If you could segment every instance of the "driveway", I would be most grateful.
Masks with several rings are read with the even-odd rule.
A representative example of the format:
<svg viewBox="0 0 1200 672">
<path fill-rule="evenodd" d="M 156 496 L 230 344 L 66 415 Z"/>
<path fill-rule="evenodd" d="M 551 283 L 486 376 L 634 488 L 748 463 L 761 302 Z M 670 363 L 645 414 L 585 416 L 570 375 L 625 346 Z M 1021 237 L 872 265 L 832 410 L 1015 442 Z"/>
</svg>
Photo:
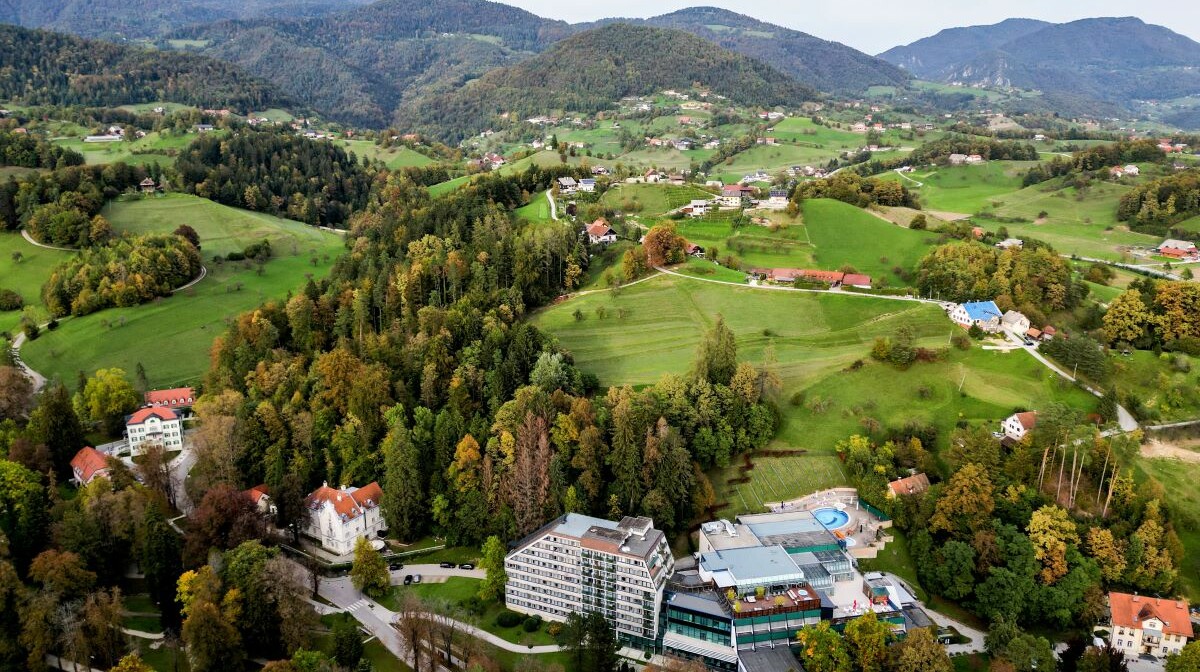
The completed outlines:
<svg viewBox="0 0 1200 672">
<path fill-rule="evenodd" d="M 946 647 L 947 653 L 954 654 L 974 653 L 984 651 L 984 641 L 985 633 L 972 627 L 931 609 L 918 599 L 917 604 L 932 621 L 940 627 L 952 627 L 962 635 L 970 640 L 967 644 L 954 644 Z M 901 578 L 893 574 L 884 572 L 885 576 L 902 586 L 911 594 L 915 596 L 917 593 Z"/>
<path fill-rule="evenodd" d="M 406 564 L 403 569 L 391 571 L 393 585 L 399 585 L 405 575 L 421 574 L 423 578 L 430 577 L 444 578 L 455 577 L 462 577 L 482 580 L 486 578 L 486 571 L 481 569 L 465 570 L 456 568 L 443 568 L 436 564 Z"/>
</svg>

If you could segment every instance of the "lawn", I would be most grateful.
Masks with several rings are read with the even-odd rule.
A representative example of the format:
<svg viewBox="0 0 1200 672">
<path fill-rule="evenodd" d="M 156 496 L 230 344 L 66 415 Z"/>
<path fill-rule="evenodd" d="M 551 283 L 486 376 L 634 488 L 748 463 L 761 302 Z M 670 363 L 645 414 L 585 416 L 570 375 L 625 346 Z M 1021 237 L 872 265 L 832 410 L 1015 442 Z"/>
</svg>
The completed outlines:
<svg viewBox="0 0 1200 672">
<path fill-rule="evenodd" d="M 735 228 L 727 218 L 721 219 L 711 217 L 702 219 L 690 219 L 679 222 L 677 229 L 688 241 L 702 246 L 710 251 L 715 249 L 721 259 L 728 254 L 736 257 L 744 267 L 773 268 L 801 268 L 814 266 L 814 248 L 810 242 L 807 229 L 799 220 L 779 227 L 774 231 L 759 225 L 743 225 Z"/>
<path fill-rule="evenodd" d="M 517 218 L 522 219 L 535 224 L 540 224 L 552 222 L 550 205 L 547 193 L 540 192 L 531 196 L 530 203 L 514 210 L 514 214 Z"/>
<path fill-rule="evenodd" d="M 746 284 L 747 276 L 745 272 L 724 267 L 714 262 L 704 259 L 689 257 L 684 263 L 671 269 L 676 272 L 703 279 L 740 284 Z"/>
<path fill-rule="evenodd" d="M 659 184 L 620 184 L 609 190 L 601 197 L 600 202 L 607 206 L 630 212 L 634 212 L 649 217 L 657 217 L 688 204 L 692 200 L 702 199 L 707 200 L 712 198 L 713 194 L 692 186 Z"/>
<path fill-rule="evenodd" d="M 434 197 L 442 196 L 450 193 L 470 181 L 471 176 L 466 175 L 428 187 L 429 193 Z"/>
<path fill-rule="evenodd" d="M 1032 162 L 991 161 L 979 165 L 941 166 L 930 170 L 911 173 L 906 178 L 895 173 L 886 173 L 880 178 L 899 181 L 919 196 L 923 208 L 935 211 L 974 214 L 989 205 L 991 201 L 1020 190 L 1022 173 L 1036 163 Z M 915 183 L 924 183 L 920 187 Z"/>
<path fill-rule="evenodd" d="M 394 586 L 389 594 L 378 602 L 389 609 L 395 611 L 400 610 L 405 594 L 414 594 L 427 604 L 446 603 L 452 605 L 459 605 L 476 596 L 482 580 L 464 577 L 450 577 L 440 583 L 424 583 L 407 586 Z M 554 638 L 546 632 L 546 624 L 532 633 L 526 632 L 521 624 L 507 628 L 497 625 L 496 618 L 506 609 L 498 602 L 490 602 L 482 615 L 472 619 L 473 624 L 512 643 L 537 646 L 557 643 Z"/>
<path fill-rule="evenodd" d="M 10 289 L 21 295 L 27 306 L 40 307 L 38 312 L 42 313 L 41 287 L 49 277 L 53 268 L 70 257 L 71 253 L 37 247 L 27 242 L 18 232 L 0 232 L 0 289 Z M 15 332 L 18 327 L 22 311 L 0 312 L 0 331 Z M 19 262 L 14 260 L 13 255 L 18 252 L 22 255 Z"/>
<path fill-rule="evenodd" d="M 1174 356 L 1168 353 L 1157 356 L 1151 351 L 1137 350 L 1126 356 L 1119 354 L 1114 350 L 1109 356 L 1110 379 L 1114 382 L 1121 395 L 1132 394 L 1139 398 L 1156 421 L 1168 422 L 1194 419 L 1200 417 L 1200 388 L 1196 383 L 1195 368 L 1200 360 L 1180 354 Z M 1175 356 L 1187 363 L 1185 372 L 1173 365 Z"/>
<path fill-rule="evenodd" d="M 859 569 L 864 572 L 873 571 L 885 571 L 894 574 L 902 579 L 919 593 L 915 597 L 922 601 L 928 599 L 918 579 L 914 561 L 909 550 L 908 540 L 902 531 L 893 526 L 886 532 L 894 537 L 893 541 L 888 543 L 875 559 L 859 559 Z"/>
<path fill-rule="evenodd" d="M 336 140 L 337 144 L 356 154 L 359 158 L 366 157 L 373 161 L 382 161 L 390 171 L 406 167 L 418 167 L 427 165 L 434 162 L 432 159 L 405 146 L 396 146 L 384 149 L 373 141 L 361 140 Z"/>
<path fill-rule="evenodd" d="M 116 366 L 131 374 L 141 362 L 151 385 L 158 387 L 197 383 L 209 365 L 209 351 L 214 338 L 225 331 L 226 321 L 270 299 L 281 299 L 302 286 L 308 276 L 322 277 L 344 247 L 340 237 L 305 225 L 228 208 L 203 200 L 183 196 L 116 203 L 107 208 L 116 230 L 169 232 L 181 223 L 189 223 L 200 233 L 208 276 L 197 285 L 171 297 L 138 306 L 112 309 L 64 321 L 56 331 L 48 332 L 22 349 L 22 356 L 31 367 L 48 376 L 73 381 L 78 372 Z M 213 264 L 211 255 L 236 249 L 250 241 L 266 238 L 275 244 L 275 256 L 259 273 L 253 264 L 244 262 Z"/>
<path fill-rule="evenodd" d="M 885 279 L 889 284 L 904 285 L 891 271 L 897 267 L 911 271 L 932 247 L 929 234 L 904 228 L 883 220 L 860 209 L 841 202 L 827 199 L 816 199 L 803 202 L 804 227 L 814 248 L 814 261 L 819 269 L 836 270 L 846 265 L 854 267 L 858 272 Z"/>
<path fill-rule="evenodd" d="M 61 137 L 52 139 L 54 143 L 81 153 L 88 164 L 99 164 L 119 162 L 140 165 L 156 162 L 165 165 L 174 164 L 174 155 L 196 139 L 196 134 L 170 134 L 152 131 L 143 138 L 131 142 L 85 143 L 81 137 Z M 214 131 L 214 133 L 222 133 L 225 131 Z"/>
</svg>

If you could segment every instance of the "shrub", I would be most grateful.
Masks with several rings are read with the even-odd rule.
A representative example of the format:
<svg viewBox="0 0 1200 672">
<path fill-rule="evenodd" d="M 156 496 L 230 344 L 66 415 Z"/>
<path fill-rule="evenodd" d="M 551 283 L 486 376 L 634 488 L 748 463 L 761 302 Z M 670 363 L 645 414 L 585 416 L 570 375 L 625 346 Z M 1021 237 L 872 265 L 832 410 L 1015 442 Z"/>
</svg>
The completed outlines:
<svg viewBox="0 0 1200 672">
<path fill-rule="evenodd" d="M 46 325 L 47 330 L 52 331 L 56 329 L 59 325 L 58 320 L 52 318 Z"/>
<path fill-rule="evenodd" d="M 547 625 L 547 631 L 550 636 L 557 638 L 563 631 L 563 625 L 560 623 L 554 622 Z"/>
<path fill-rule="evenodd" d="M 40 329 L 34 322 L 27 322 L 22 326 L 22 330 L 28 341 L 36 340 L 40 334 Z"/>
<path fill-rule="evenodd" d="M 24 305 L 23 298 L 15 291 L 7 289 L 0 289 L 0 311 L 20 310 Z"/>
<path fill-rule="evenodd" d="M 523 620 L 523 616 L 513 611 L 505 610 L 496 617 L 496 624 L 502 628 L 510 628 L 521 624 Z"/>
<path fill-rule="evenodd" d="M 523 630 L 530 633 L 538 631 L 542 624 L 542 619 L 538 616 L 530 616 L 523 621 Z"/>
</svg>

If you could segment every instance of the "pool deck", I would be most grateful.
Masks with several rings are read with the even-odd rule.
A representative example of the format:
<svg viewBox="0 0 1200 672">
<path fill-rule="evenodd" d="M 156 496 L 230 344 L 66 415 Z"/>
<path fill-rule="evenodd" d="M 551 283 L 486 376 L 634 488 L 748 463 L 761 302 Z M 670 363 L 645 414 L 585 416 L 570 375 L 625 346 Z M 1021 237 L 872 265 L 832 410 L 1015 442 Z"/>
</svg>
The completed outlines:
<svg viewBox="0 0 1200 672">
<path fill-rule="evenodd" d="M 837 509 L 846 514 L 849 519 L 845 525 L 835 528 L 826 528 L 846 541 L 847 553 L 857 558 L 874 558 L 893 538 L 886 530 L 891 527 L 891 521 L 880 520 L 860 505 L 857 491 L 852 488 L 836 488 L 819 492 L 794 500 L 768 504 L 772 512 L 782 512 L 800 510 L 815 512 L 821 509 Z"/>
</svg>

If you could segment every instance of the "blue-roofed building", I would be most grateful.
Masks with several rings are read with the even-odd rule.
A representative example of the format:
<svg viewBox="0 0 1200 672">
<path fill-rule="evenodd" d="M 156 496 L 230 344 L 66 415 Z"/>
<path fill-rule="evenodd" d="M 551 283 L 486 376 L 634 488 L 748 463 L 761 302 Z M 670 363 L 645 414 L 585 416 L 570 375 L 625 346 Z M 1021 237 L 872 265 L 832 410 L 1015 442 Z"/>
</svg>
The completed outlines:
<svg viewBox="0 0 1200 672">
<path fill-rule="evenodd" d="M 957 305 L 950 313 L 951 320 L 967 329 L 975 324 L 986 332 L 992 333 L 1000 330 L 1003 314 L 994 301 L 978 301 L 974 302 L 967 302 Z"/>
</svg>

